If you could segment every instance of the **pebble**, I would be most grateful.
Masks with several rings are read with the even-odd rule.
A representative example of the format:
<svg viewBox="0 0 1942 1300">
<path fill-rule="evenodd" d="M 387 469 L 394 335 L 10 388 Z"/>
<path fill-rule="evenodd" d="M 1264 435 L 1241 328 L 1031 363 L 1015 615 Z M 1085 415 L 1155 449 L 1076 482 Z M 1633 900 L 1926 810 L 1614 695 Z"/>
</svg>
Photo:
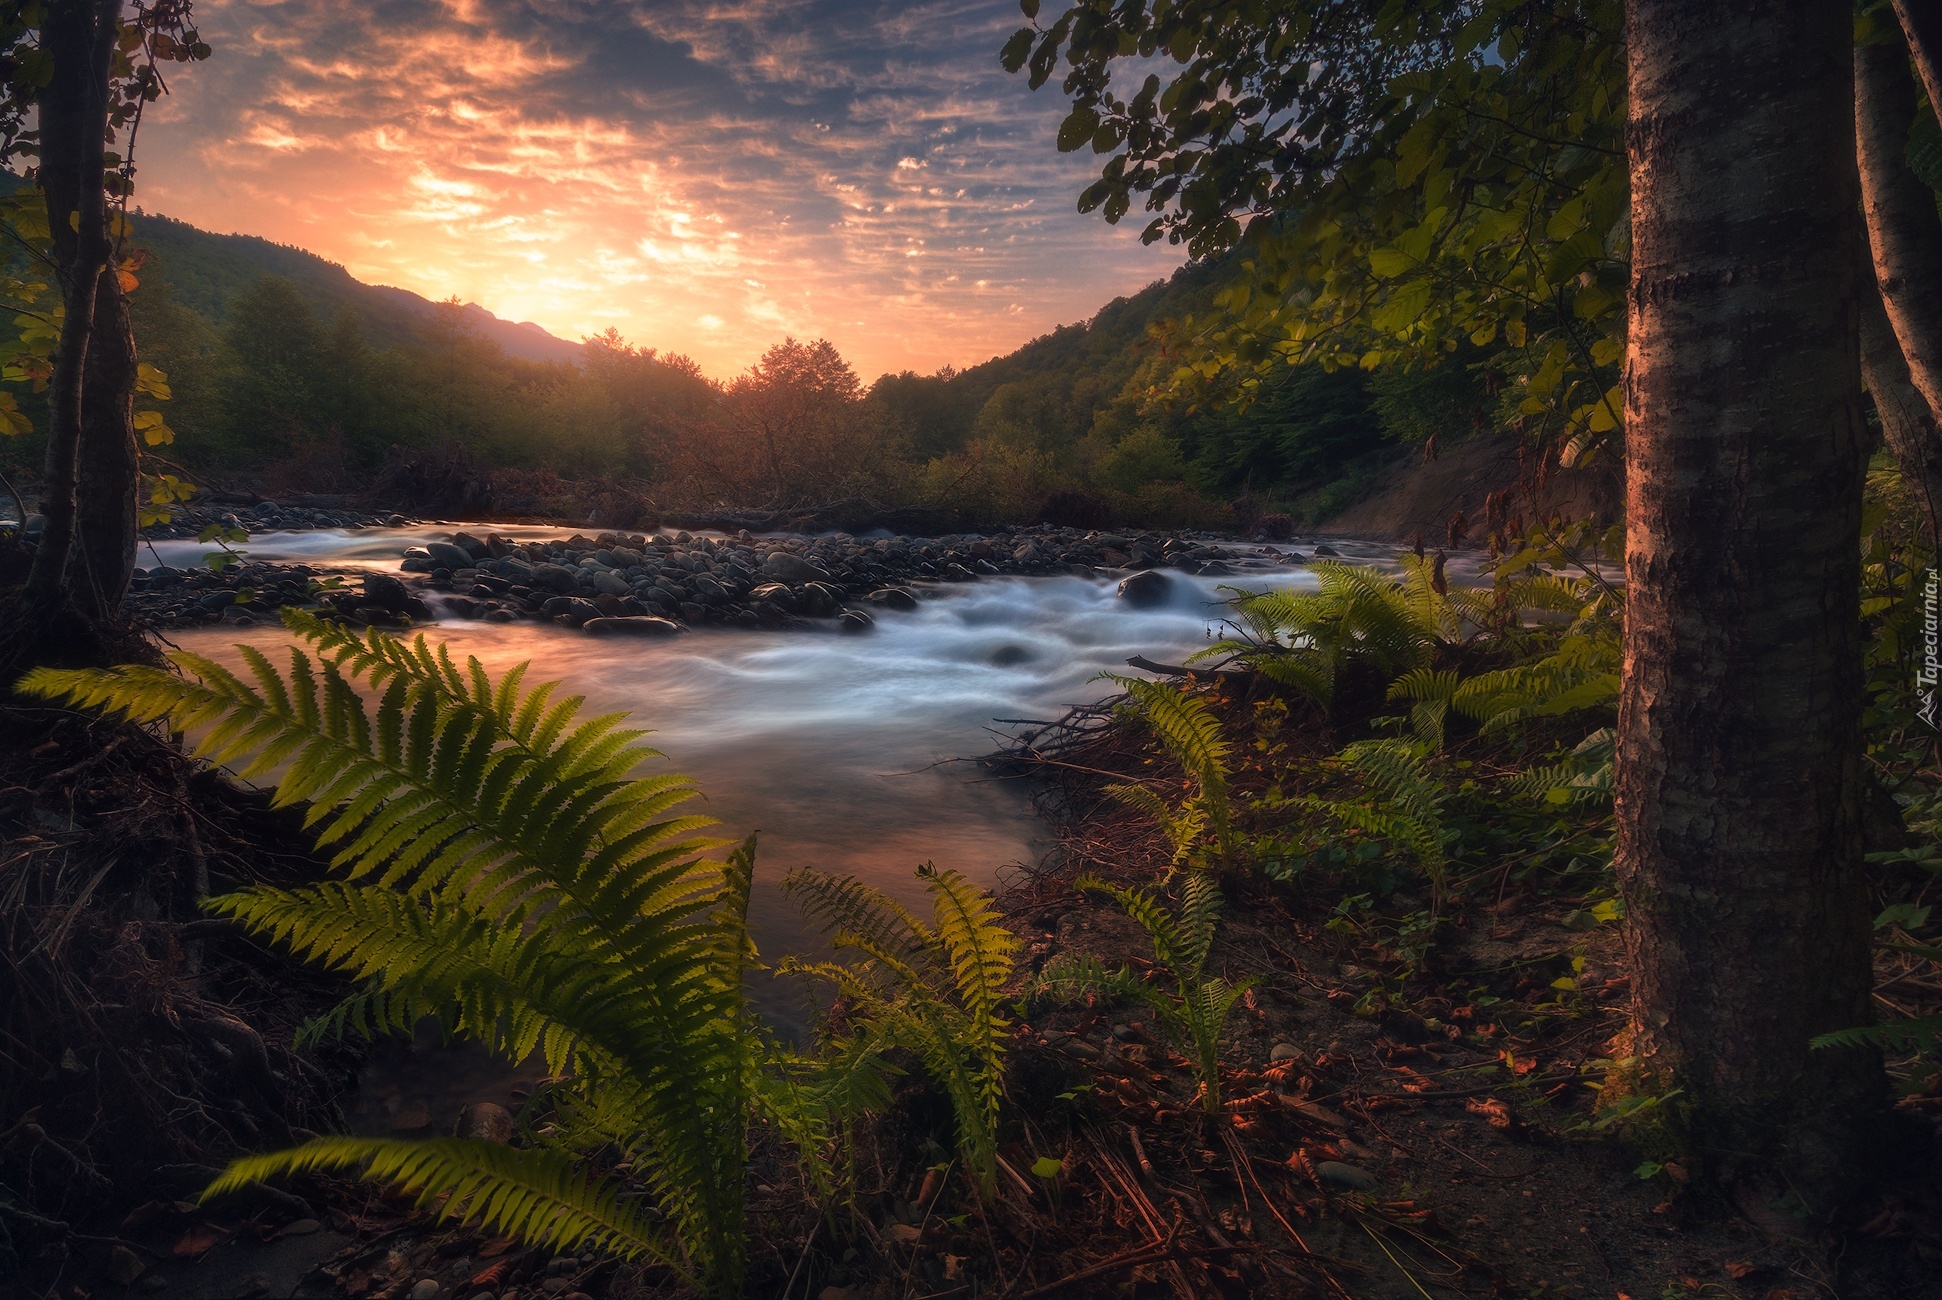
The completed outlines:
<svg viewBox="0 0 1942 1300">
<path fill-rule="evenodd" d="M 1353 1191 L 1369 1191 L 1376 1187 L 1377 1181 L 1371 1174 L 1355 1166 L 1335 1161 L 1322 1161 L 1315 1166 L 1316 1175 L 1325 1184 Z"/>
<path fill-rule="evenodd" d="M 1301 1054 L 1299 1049 L 1293 1044 L 1283 1041 L 1275 1044 L 1271 1049 L 1269 1056 L 1270 1062 L 1298 1058 Z"/>
<path fill-rule="evenodd" d="M 320 1230 L 321 1226 L 319 1220 L 308 1218 L 297 1220 L 284 1226 L 281 1230 L 283 1236 L 298 1236 L 314 1234 Z"/>
<path fill-rule="evenodd" d="M 441 1285 L 437 1280 L 430 1278 L 424 1278 L 415 1283 L 408 1294 L 409 1300 L 435 1300 L 441 1290 Z"/>
</svg>

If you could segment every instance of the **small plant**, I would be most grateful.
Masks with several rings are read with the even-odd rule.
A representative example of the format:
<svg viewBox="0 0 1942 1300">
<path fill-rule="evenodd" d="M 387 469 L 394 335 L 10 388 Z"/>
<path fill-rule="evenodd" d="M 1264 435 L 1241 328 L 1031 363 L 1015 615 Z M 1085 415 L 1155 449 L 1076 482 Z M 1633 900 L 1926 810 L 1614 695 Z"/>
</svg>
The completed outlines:
<svg viewBox="0 0 1942 1300">
<path fill-rule="evenodd" d="M 1003 1013 L 1003 991 L 1011 977 L 1019 939 L 1001 924 L 991 895 L 954 872 L 925 864 L 916 871 L 931 899 L 933 918 L 929 925 L 891 897 L 849 876 L 836 876 L 806 868 L 791 872 L 782 883 L 827 928 L 838 951 L 852 953 L 860 960 L 827 962 L 782 961 L 778 971 L 808 974 L 828 980 L 851 1002 L 870 1036 L 913 1052 L 949 1097 L 955 1114 L 960 1153 L 987 1196 L 996 1188 L 997 1128 L 1002 1091 L 1002 1057 L 1010 1022 Z"/>
<path fill-rule="evenodd" d="M 1892 1019 L 1883 1023 L 1842 1029 L 1816 1036 L 1810 1041 L 1813 1049 L 1860 1047 L 1911 1052 L 1905 1071 L 1904 1090 L 1911 1093 L 1930 1088 L 1942 1077 L 1942 1013 Z M 1876 949 L 1898 955 L 1911 970 L 1921 968 L 1931 975 L 1942 967 L 1942 946 L 1915 936 L 1928 925 L 1932 907 L 1904 901 L 1885 908 L 1875 919 Z M 1942 874 L 1942 865 L 1933 846 L 1871 854 L 1868 862 L 1880 864 L 1908 864 Z"/>
<path fill-rule="evenodd" d="M 1197 652 L 1193 661 L 1228 656 L 1274 680 L 1303 691 L 1325 707 L 1333 702 L 1339 678 L 1354 664 L 1364 664 L 1386 681 L 1428 665 L 1436 645 L 1459 638 L 1467 620 L 1477 617 L 1484 606 L 1471 592 L 1451 592 L 1436 566 L 1415 556 L 1404 556 L 1402 581 L 1377 569 L 1325 561 L 1313 564 L 1318 590 L 1239 594 L 1233 605 L 1236 634 Z"/>
<path fill-rule="evenodd" d="M 1219 718 L 1206 699 L 1170 684 L 1112 674 L 1100 675 L 1126 690 L 1126 709 L 1139 719 L 1186 772 L 1193 790 L 1176 808 L 1146 786 L 1128 783 L 1106 786 L 1107 794 L 1151 814 L 1162 827 L 1174 849 L 1175 867 L 1191 864 L 1203 842 L 1210 844 L 1220 866 L 1232 861 L 1233 815 L 1228 791 L 1230 743 L 1223 735 Z"/>
<path fill-rule="evenodd" d="M 1170 915 L 1158 895 L 1146 889 L 1119 887 L 1090 874 L 1075 882 L 1078 889 L 1104 894 L 1118 903 L 1150 936 L 1156 964 L 1165 970 L 1174 985 L 1171 992 L 1153 986 L 1125 967 L 1108 968 L 1090 956 L 1069 955 L 1054 962 L 1040 975 L 1039 988 L 1061 998 L 1075 999 L 1091 994 L 1123 998 L 1151 1009 L 1164 1034 L 1187 1050 L 1203 1109 L 1211 1114 L 1220 1112 L 1219 1054 L 1221 1033 L 1234 1005 L 1255 982 L 1252 978 L 1234 982 L 1204 974 L 1222 899 L 1214 875 L 1203 870 L 1185 873 L 1179 909 Z"/>
<path fill-rule="evenodd" d="M 482 1140 L 331 1137 L 235 1162 L 209 1193 L 304 1170 L 345 1170 L 412 1189 L 420 1205 L 556 1251 L 589 1246 L 665 1264 L 708 1296 L 739 1296 L 744 1269 L 743 1185 L 750 1123 L 765 1118 L 797 1141 L 819 1184 L 828 1185 L 820 1163 L 837 1110 L 882 1093 L 872 1054 L 852 1052 L 827 1065 L 780 1057 L 760 1032 L 743 992 L 755 956 L 745 921 L 754 861 L 753 838 L 720 863 L 705 856 L 724 843 L 698 837 L 713 819 L 679 812 L 696 788 L 681 775 L 630 776 L 642 761 L 660 756 L 611 715 L 577 722 L 581 698 L 554 699 L 555 683 L 522 690 L 523 664 L 495 683 L 475 659 L 460 668 L 443 648 L 354 633 L 292 610 L 285 622 L 317 655 L 292 646 L 286 672 L 253 647 L 241 647 L 252 683 L 193 653 L 171 656 L 186 675 L 140 666 L 104 671 L 35 670 L 20 690 L 200 735 L 194 753 L 250 777 L 277 773 L 276 804 L 308 803 L 305 820 L 347 878 L 296 889 L 253 888 L 209 901 L 211 909 L 361 982 L 360 990 L 307 1032 L 404 1032 L 426 1016 L 514 1061 L 539 1052 L 562 1083 L 556 1132 L 523 1150 Z M 627 1183 L 598 1172 L 597 1159 L 630 1169 Z"/>
<path fill-rule="evenodd" d="M 1334 759 L 1361 780 L 1362 788 L 1355 796 L 1341 800 L 1308 795 L 1302 803 L 1351 829 L 1388 841 L 1404 850 L 1431 884 L 1440 902 L 1444 884 L 1448 836 L 1443 815 L 1449 792 L 1430 770 L 1427 748 L 1422 742 L 1398 738 L 1384 738 L 1347 744 Z"/>
</svg>

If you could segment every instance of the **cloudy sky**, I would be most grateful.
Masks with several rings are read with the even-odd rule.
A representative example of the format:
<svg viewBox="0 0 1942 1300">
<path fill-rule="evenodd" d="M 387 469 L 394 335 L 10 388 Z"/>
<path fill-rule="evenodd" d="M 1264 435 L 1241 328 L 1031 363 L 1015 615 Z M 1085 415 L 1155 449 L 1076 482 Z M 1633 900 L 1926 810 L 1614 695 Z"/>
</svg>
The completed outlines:
<svg viewBox="0 0 1942 1300">
<path fill-rule="evenodd" d="M 572 339 L 613 326 L 636 344 L 693 355 L 709 373 L 725 378 L 785 335 L 830 337 L 863 375 L 980 362 L 1173 271 L 1179 255 L 1073 209 L 1093 159 L 1053 151 L 1060 101 L 1000 69 L 995 53 L 1021 19 L 1014 0 L 197 0 L 198 24 L 215 57 L 175 74 L 171 96 L 144 126 L 137 156 L 139 204 L 214 231 L 257 234 L 337 260 L 361 279 L 469 301 Z"/>
</svg>

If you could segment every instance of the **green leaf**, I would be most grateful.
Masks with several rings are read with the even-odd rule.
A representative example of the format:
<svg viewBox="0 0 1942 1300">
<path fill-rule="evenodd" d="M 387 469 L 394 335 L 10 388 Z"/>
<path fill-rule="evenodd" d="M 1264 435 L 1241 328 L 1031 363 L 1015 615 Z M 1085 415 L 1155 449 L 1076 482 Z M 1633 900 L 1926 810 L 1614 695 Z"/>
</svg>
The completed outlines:
<svg viewBox="0 0 1942 1300">
<path fill-rule="evenodd" d="M 1061 125 L 1057 134 L 1056 144 L 1059 152 L 1073 152 L 1090 142 L 1099 126 L 1099 115 L 1092 107 L 1080 106 L 1074 108 Z"/>
<path fill-rule="evenodd" d="M 1050 1180 L 1059 1176 L 1064 1170 L 1063 1160 L 1050 1156 L 1044 1156 L 1037 1159 L 1031 1167 L 1031 1172 L 1042 1179 Z"/>
</svg>

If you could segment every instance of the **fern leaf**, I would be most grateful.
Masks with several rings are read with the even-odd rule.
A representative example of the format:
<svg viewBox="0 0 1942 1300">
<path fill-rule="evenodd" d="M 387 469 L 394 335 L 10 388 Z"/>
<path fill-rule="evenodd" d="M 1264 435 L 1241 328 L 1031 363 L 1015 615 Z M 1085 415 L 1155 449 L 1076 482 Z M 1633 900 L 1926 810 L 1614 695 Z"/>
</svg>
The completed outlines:
<svg viewBox="0 0 1942 1300">
<path fill-rule="evenodd" d="M 622 1201 L 616 1187 L 590 1179 L 581 1161 L 552 1150 L 520 1150 L 487 1141 L 462 1139 L 400 1140 L 323 1136 L 288 1151 L 239 1158 L 202 1194 L 205 1201 L 275 1177 L 308 1172 L 352 1172 L 365 1180 L 410 1188 L 418 1208 L 435 1211 L 441 1218 L 472 1223 L 485 1231 L 513 1235 L 548 1250 L 562 1253 L 590 1247 L 630 1259 L 650 1259 L 691 1277 L 689 1265 L 640 1211 Z"/>
</svg>

